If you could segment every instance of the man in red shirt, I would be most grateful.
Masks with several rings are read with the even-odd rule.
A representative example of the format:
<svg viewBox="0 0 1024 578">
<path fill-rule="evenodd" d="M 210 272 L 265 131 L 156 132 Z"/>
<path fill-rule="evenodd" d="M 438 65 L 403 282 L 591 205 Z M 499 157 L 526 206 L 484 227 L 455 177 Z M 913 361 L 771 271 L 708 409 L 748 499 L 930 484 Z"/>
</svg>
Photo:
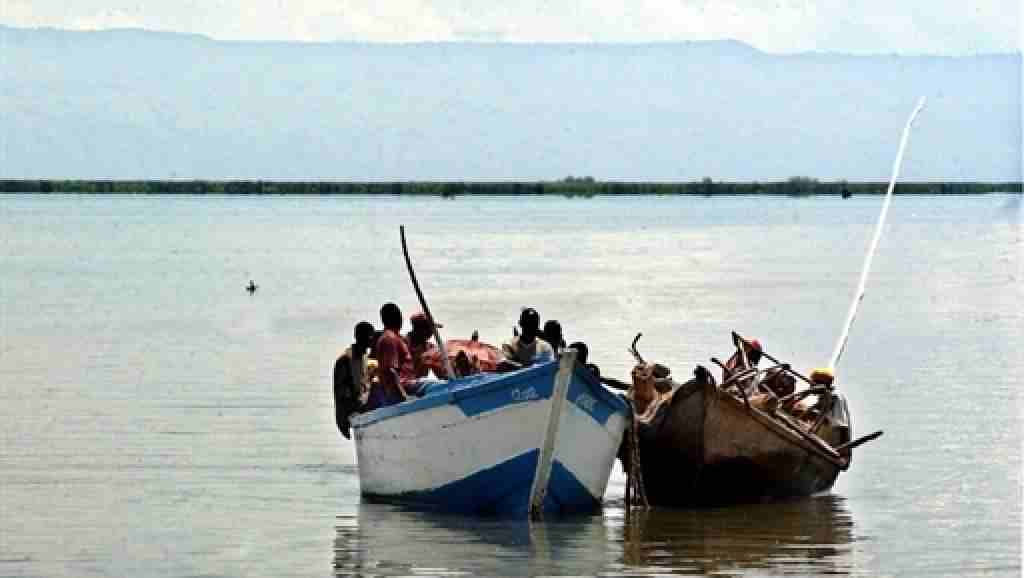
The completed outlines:
<svg viewBox="0 0 1024 578">
<path fill-rule="evenodd" d="M 376 343 L 377 379 L 371 388 L 366 407 L 367 411 L 403 402 L 408 396 L 407 387 L 412 386 L 416 378 L 411 354 L 407 343 L 400 334 L 403 322 L 401 310 L 395 303 L 386 303 L 380 310 L 381 320 L 385 330 Z"/>
</svg>

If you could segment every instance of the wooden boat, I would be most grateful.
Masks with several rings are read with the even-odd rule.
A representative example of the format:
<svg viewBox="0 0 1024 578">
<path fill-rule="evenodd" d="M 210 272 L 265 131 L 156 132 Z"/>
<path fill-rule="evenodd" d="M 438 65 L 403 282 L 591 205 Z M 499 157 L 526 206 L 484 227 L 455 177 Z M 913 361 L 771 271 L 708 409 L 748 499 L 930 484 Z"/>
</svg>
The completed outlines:
<svg viewBox="0 0 1024 578">
<path fill-rule="evenodd" d="M 551 512 L 572 512 L 595 509 L 603 496 L 628 419 L 627 402 L 604 389 L 586 369 L 576 363 L 574 350 L 559 355 L 559 359 L 509 373 L 483 373 L 431 385 L 423 397 L 362 414 L 352 420 L 362 495 L 366 497 L 464 513 L 521 516 Z"/>
<path fill-rule="evenodd" d="M 636 453 L 629 447 L 621 454 L 627 473 L 636 457 L 643 492 L 651 505 L 675 506 L 716 505 L 810 495 L 830 489 L 840 473 L 850 467 L 853 448 L 881 435 L 881 431 L 851 442 L 852 427 L 845 399 L 828 384 L 815 382 L 792 371 L 788 365 L 779 363 L 764 370 L 749 366 L 736 369 L 721 385 L 701 366 L 693 379 L 679 386 L 663 375 L 657 378 L 654 364 L 645 364 L 637 352 L 631 394 L 634 400 Z M 769 382 L 780 378 L 803 379 L 809 388 L 780 396 Z M 657 381 L 666 386 L 644 399 L 643 390 L 651 391 Z M 817 397 L 813 405 L 804 398 Z"/>
</svg>

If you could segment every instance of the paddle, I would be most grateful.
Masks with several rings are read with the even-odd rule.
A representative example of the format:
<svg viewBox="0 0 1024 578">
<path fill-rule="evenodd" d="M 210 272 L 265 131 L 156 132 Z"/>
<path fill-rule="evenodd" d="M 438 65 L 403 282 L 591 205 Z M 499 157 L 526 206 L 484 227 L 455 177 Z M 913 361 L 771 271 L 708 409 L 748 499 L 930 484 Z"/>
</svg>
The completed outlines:
<svg viewBox="0 0 1024 578">
<path fill-rule="evenodd" d="M 432 327 L 433 333 L 444 362 L 448 378 L 449 379 L 456 377 L 450 360 L 447 351 L 445 344 L 440 335 L 437 327 L 418 282 L 412 265 L 407 247 L 404 225 L 400 225 L 400 235 L 402 248 L 408 272 L 416 294 L 422 309 Z"/>
<path fill-rule="evenodd" d="M 834 448 L 837 453 L 846 450 L 851 450 L 857 447 L 880 437 L 884 432 L 880 430 L 857 439 L 838 446 Z"/>
</svg>

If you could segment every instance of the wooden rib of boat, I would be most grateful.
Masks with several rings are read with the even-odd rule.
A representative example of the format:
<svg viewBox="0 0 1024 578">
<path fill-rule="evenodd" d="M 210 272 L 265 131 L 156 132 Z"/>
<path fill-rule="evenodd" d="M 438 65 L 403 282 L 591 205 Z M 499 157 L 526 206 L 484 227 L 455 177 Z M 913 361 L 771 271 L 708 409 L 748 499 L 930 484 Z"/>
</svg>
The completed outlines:
<svg viewBox="0 0 1024 578">
<path fill-rule="evenodd" d="M 747 395 L 731 380 L 720 385 L 701 367 L 693 379 L 654 397 L 643 413 L 636 415 L 639 470 L 647 500 L 651 505 L 670 506 L 718 505 L 812 495 L 830 489 L 840 473 L 850 466 L 853 447 L 880 436 L 880 431 L 851 443 L 852 427 L 845 399 L 832 389 L 815 386 L 803 391 L 815 391 L 820 398 L 814 405 L 795 406 L 793 402 L 798 396 Z M 632 452 L 623 450 L 620 455 L 628 472 Z M 746 371 L 750 379 L 759 379 L 759 369 Z M 634 389 L 639 372 L 634 369 Z"/>
<path fill-rule="evenodd" d="M 362 495 L 369 498 L 462 513 L 519 516 L 548 512 L 561 513 L 591 510 L 601 503 L 630 412 L 625 401 L 601 387 L 589 371 L 575 363 L 575 351 L 568 351 L 554 361 L 507 373 L 484 373 L 432 385 L 425 396 L 356 416 L 352 421 Z"/>
</svg>

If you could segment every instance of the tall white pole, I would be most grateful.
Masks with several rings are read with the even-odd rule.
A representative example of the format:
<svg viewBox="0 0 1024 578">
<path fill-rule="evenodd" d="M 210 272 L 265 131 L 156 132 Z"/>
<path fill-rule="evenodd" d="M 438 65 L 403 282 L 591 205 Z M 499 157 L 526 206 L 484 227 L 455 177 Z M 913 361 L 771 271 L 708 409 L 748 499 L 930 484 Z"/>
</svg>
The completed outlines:
<svg viewBox="0 0 1024 578">
<path fill-rule="evenodd" d="M 908 141 L 910 130 L 917 116 L 924 106 L 926 98 L 922 97 L 908 119 L 903 132 L 887 191 L 870 246 L 866 255 L 857 289 L 852 302 L 842 331 L 831 356 L 829 367 L 835 369 L 845 349 L 849 337 L 849 333 L 865 293 L 866 282 L 877 246 L 880 240 L 893 194 L 895 183 L 899 174 L 905 148 Z"/>
</svg>

